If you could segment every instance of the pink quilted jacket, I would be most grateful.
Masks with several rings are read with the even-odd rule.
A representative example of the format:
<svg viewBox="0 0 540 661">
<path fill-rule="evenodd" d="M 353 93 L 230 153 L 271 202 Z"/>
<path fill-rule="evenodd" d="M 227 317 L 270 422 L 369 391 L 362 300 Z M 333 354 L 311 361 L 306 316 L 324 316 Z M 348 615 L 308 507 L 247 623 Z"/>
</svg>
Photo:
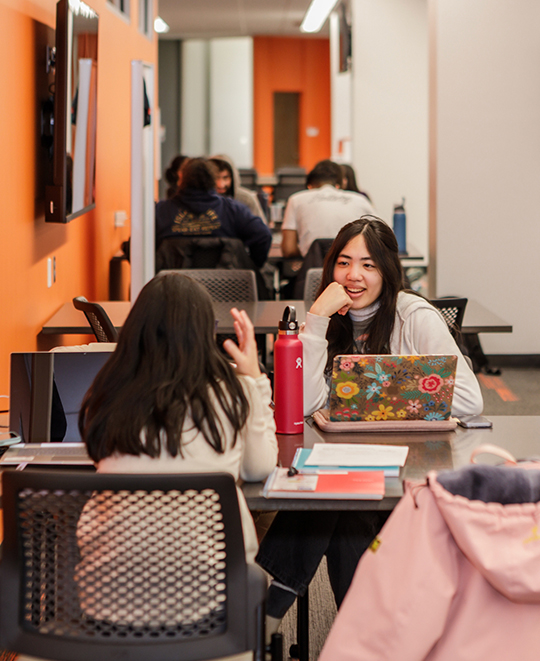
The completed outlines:
<svg viewBox="0 0 540 661">
<path fill-rule="evenodd" d="M 406 492 L 378 537 L 380 544 L 367 551 L 360 562 L 351 586 L 318 661 L 538 661 L 540 657 L 540 480 L 540 470 L 486 466 L 469 466 L 463 469 L 438 475 L 432 471 L 424 483 L 406 483 Z"/>
</svg>

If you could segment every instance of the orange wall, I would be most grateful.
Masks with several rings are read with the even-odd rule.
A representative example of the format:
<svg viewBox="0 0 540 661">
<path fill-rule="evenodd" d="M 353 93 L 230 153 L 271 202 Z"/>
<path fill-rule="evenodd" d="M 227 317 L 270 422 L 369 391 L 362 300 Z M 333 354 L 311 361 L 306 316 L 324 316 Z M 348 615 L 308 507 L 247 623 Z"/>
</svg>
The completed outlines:
<svg viewBox="0 0 540 661">
<path fill-rule="evenodd" d="M 299 144 L 300 150 L 300 165 L 309 170 L 320 160 L 331 157 L 330 78 L 329 39 L 273 37 L 258 36 L 253 39 L 254 55 L 254 166 L 260 174 L 269 174 L 274 172 L 273 148 L 274 143 L 273 92 L 297 92 L 301 93 L 300 110 Z M 320 130 L 317 137 L 306 136 L 306 127 L 316 127 Z"/>
<path fill-rule="evenodd" d="M 9 354 L 14 351 L 26 351 L 48 346 L 38 338 L 42 324 L 60 308 L 62 304 L 77 295 L 85 295 L 90 299 L 103 300 L 108 298 L 109 260 L 129 234 L 129 227 L 114 229 L 114 210 L 125 210 L 130 216 L 130 61 L 137 58 L 157 65 L 157 39 L 144 37 L 137 29 L 138 2 L 131 2 L 132 12 L 129 24 L 108 8 L 106 0 L 85 0 L 100 15 L 96 187 L 96 208 L 66 225 L 44 223 L 43 190 L 37 185 L 35 175 L 39 142 L 36 146 L 37 117 L 36 79 L 43 74 L 35 66 L 36 20 L 54 29 L 57 0 L 0 0 L 0 76 L 3 102 L 0 106 L 0 247 L 0 395 L 9 395 Z M 56 256 L 57 282 L 47 289 L 47 258 Z M 65 343 L 74 344 L 85 338 L 66 336 Z M 4 400 L 0 400 L 0 408 L 6 408 Z"/>
</svg>

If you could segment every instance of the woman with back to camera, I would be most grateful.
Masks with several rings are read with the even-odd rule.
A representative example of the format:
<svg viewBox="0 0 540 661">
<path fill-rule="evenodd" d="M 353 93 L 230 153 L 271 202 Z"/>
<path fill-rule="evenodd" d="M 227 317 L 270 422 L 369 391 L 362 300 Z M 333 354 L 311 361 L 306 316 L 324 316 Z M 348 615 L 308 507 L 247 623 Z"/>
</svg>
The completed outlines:
<svg viewBox="0 0 540 661">
<path fill-rule="evenodd" d="M 215 341 L 215 321 L 211 298 L 201 285 L 181 273 L 170 272 L 155 277 L 142 289 L 121 331 L 117 348 L 96 378 L 83 402 L 79 418 L 80 433 L 99 473 L 144 473 L 229 472 L 236 480 L 261 481 L 272 471 L 276 464 L 278 451 L 271 402 L 271 383 L 260 371 L 253 327 L 245 311 L 231 310 L 239 345 L 228 339 L 223 345 L 234 361 L 234 367 L 219 350 Z M 242 493 L 238 490 L 247 560 L 252 562 L 257 548 L 257 540 L 253 521 Z"/>
<path fill-rule="evenodd" d="M 455 354 L 458 358 L 452 409 L 452 415 L 480 414 L 483 406 L 479 385 L 438 310 L 418 294 L 404 290 L 402 269 L 395 235 L 387 224 L 374 216 L 365 216 L 344 226 L 335 239 L 325 261 L 318 296 L 307 315 L 305 326 L 300 334 L 304 352 L 304 414 L 309 415 L 326 405 L 329 397 L 333 357 L 339 354 Z M 386 520 L 388 513 L 374 512 L 279 512 L 260 546 L 257 561 L 274 579 L 269 592 L 267 614 L 273 618 L 282 618 L 298 594 L 304 594 L 323 556 L 327 556 L 329 577 L 338 607 L 346 594 L 359 559 Z"/>
</svg>

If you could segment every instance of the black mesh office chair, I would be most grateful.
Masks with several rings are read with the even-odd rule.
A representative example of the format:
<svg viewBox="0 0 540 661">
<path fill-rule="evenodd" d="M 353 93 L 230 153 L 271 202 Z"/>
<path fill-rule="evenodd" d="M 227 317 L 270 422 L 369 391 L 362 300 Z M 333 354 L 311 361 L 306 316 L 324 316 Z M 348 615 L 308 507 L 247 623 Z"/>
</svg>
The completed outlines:
<svg viewBox="0 0 540 661">
<path fill-rule="evenodd" d="M 197 661 L 253 651 L 253 659 L 264 660 L 264 603 L 267 579 L 259 566 L 246 564 L 240 511 L 235 483 L 230 474 L 140 475 L 102 474 L 63 470 L 35 470 L 31 471 L 6 471 L 2 474 L 4 526 L 3 556 L 0 566 L 0 644 L 3 649 L 60 661 L 112 661 L 123 660 Z"/>
<path fill-rule="evenodd" d="M 182 269 L 181 273 L 196 280 L 206 288 L 215 302 L 239 302 L 258 301 L 257 285 L 254 271 L 242 269 Z"/>
<path fill-rule="evenodd" d="M 74 307 L 84 313 L 98 342 L 118 342 L 118 333 L 104 309 L 97 303 L 90 302 L 83 296 L 73 298 Z"/>
<path fill-rule="evenodd" d="M 441 312 L 452 334 L 456 340 L 460 339 L 462 324 L 468 299 L 467 298 L 447 297 L 448 298 L 431 299 L 431 303 Z"/>
<path fill-rule="evenodd" d="M 156 274 L 162 270 L 191 269 L 248 269 L 253 271 L 256 279 L 258 298 L 262 300 L 268 300 L 270 296 L 263 277 L 253 262 L 244 245 L 240 239 L 225 237 L 170 237 L 161 241 L 156 253 Z"/>
</svg>

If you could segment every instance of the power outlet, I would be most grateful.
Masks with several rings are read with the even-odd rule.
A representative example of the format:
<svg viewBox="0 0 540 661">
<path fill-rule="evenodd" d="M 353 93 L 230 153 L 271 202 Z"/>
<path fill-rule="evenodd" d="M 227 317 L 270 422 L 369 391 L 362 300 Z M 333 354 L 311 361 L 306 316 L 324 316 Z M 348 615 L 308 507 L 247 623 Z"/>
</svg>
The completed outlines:
<svg viewBox="0 0 540 661">
<path fill-rule="evenodd" d="M 47 258 L 47 287 L 49 288 L 52 286 L 53 282 L 53 269 L 52 260 L 51 258 Z"/>
</svg>

